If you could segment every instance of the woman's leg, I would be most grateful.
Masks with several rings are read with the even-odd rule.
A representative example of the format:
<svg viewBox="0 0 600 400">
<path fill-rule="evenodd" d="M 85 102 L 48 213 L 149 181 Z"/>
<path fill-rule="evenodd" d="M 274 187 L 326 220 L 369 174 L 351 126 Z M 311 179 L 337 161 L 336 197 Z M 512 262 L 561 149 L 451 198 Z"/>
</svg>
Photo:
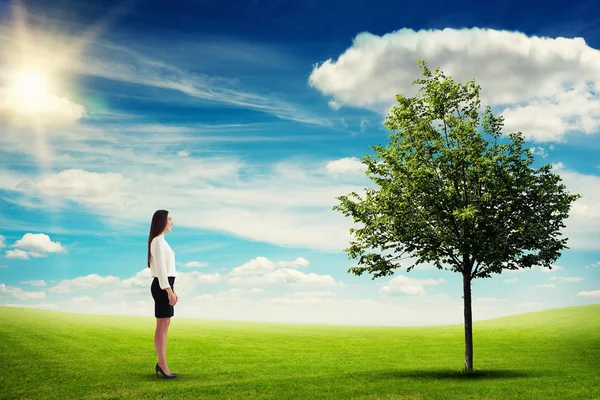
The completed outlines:
<svg viewBox="0 0 600 400">
<path fill-rule="evenodd" d="M 166 348 L 167 336 L 168 328 L 170 324 L 170 318 L 156 318 L 157 323 L 156 328 L 154 339 L 155 346 L 158 359 L 158 364 L 161 368 L 166 374 L 170 375 L 171 373 L 168 367 L 166 359 Z"/>
</svg>

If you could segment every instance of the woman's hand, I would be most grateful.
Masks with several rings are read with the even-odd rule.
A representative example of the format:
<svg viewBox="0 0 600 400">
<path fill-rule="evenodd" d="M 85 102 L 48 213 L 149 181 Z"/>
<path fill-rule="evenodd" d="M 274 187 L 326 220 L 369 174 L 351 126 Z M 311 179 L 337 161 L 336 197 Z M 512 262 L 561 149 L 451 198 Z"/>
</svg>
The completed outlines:
<svg viewBox="0 0 600 400">
<path fill-rule="evenodd" d="M 177 302 L 178 299 L 174 292 L 169 290 L 168 293 L 169 300 L 169 304 L 172 306 L 175 306 Z"/>
</svg>

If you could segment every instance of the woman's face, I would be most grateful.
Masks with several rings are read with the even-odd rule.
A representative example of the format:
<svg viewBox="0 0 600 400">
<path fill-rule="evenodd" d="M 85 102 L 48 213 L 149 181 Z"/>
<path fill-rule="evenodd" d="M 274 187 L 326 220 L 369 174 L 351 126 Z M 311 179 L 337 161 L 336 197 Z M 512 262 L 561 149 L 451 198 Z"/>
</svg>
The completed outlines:
<svg viewBox="0 0 600 400">
<path fill-rule="evenodd" d="M 171 232 L 172 226 L 173 226 L 173 222 L 171 214 L 169 212 L 167 219 L 166 227 L 165 228 L 164 232 Z"/>
</svg>

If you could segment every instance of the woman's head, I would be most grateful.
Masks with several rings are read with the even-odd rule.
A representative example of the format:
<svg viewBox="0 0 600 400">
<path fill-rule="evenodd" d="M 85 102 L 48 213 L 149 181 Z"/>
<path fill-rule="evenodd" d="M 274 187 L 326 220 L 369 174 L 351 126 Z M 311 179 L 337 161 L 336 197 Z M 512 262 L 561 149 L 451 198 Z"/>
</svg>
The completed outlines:
<svg viewBox="0 0 600 400">
<path fill-rule="evenodd" d="M 148 241 L 148 258 L 147 262 L 149 268 L 150 264 L 151 256 L 150 246 L 153 239 L 164 232 L 170 232 L 173 224 L 172 218 L 170 214 L 167 210 L 156 210 L 152 218 Z"/>
</svg>

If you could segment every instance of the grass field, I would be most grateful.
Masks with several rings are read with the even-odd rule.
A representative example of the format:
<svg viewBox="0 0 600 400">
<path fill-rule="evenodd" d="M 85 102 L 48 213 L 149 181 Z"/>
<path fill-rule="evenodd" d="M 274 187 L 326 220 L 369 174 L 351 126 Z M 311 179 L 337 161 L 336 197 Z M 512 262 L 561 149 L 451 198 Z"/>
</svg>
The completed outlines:
<svg viewBox="0 0 600 400">
<path fill-rule="evenodd" d="M 462 368 L 464 350 L 462 326 L 405 328 L 270 324 L 173 319 L 169 333 L 168 357 L 171 370 L 180 374 L 177 380 L 157 379 L 154 374 L 153 318 L 92 316 L 46 311 L 0 307 L 0 356 L 1 360 L 0 397 L 8 399 L 200 399 L 207 398 L 240 399 L 252 398 L 267 399 L 349 399 L 600 399 L 600 305 L 552 310 L 474 323 L 475 376 L 467 377 L 457 372 Z"/>
</svg>

